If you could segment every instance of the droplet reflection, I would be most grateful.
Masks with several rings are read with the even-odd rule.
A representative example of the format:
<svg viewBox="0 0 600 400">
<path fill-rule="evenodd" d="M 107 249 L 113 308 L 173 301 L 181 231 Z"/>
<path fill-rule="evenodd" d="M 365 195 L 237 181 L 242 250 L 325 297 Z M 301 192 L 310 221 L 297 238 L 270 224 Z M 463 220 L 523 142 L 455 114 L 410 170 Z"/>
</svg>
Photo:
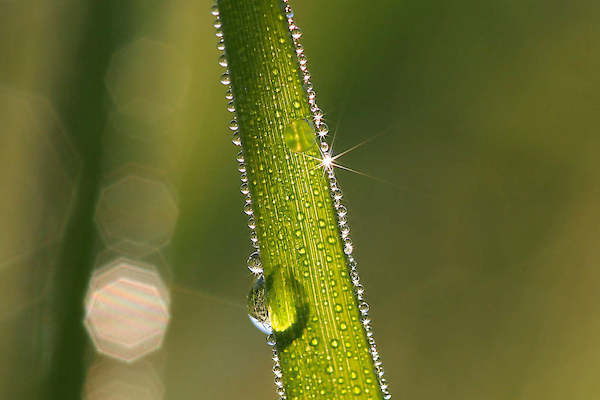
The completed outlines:
<svg viewBox="0 0 600 400">
<path fill-rule="evenodd" d="M 315 134 L 314 135 L 315 130 L 311 123 L 305 119 L 297 119 L 290 122 L 285 128 L 284 135 L 285 143 L 291 151 L 298 153 L 308 151 L 316 145 Z"/>
</svg>

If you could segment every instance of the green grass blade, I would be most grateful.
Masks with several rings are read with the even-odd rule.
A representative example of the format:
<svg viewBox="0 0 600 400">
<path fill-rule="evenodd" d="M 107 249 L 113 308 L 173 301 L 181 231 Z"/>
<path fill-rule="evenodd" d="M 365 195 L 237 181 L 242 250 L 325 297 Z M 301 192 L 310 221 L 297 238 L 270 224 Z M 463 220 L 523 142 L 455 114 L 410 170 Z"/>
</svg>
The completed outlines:
<svg viewBox="0 0 600 400">
<path fill-rule="evenodd" d="M 302 47 L 299 42 L 301 34 L 293 20 L 293 12 L 285 0 L 218 0 L 218 8 L 214 9 L 219 49 L 225 49 L 226 58 L 220 58 L 220 64 L 229 68 L 220 81 L 232 89 L 233 102 L 229 107 L 237 116 L 229 125 L 234 134 L 234 143 L 241 146 L 242 193 L 247 195 L 245 211 L 250 217 L 253 243 L 259 247 L 266 296 L 252 296 L 252 301 L 264 297 L 273 333 L 268 342 L 274 343 L 276 384 L 282 397 L 289 399 L 375 399 L 390 398 L 373 337 L 362 287 L 359 282 L 346 220 L 346 209 L 341 203 L 341 193 L 331 167 L 326 136 L 327 130 L 316 102 Z M 255 259 L 252 268 L 257 271 Z"/>
</svg>

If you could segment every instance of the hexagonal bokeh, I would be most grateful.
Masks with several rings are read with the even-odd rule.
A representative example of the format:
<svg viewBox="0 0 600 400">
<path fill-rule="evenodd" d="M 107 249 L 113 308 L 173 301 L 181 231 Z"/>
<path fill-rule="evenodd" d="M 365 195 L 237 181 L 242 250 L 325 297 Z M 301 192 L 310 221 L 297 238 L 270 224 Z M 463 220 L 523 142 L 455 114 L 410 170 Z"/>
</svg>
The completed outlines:
<svg viewBox="0 0 600 400">
<path fill-rule="evenodd" d="M 144 356 L 160 348 L 169 322 L 169 297 L 168 292 L 160 276 L 151 266 L 125 259 L 118 259 L 93 274 L 86 298 L 86 310 L 85 325 L 97 351 L 122 361 L 131 362 Z"/>
<path fill-rule="evenodd" d="M 0 219 L 4 228 L 0 231 L 0 267 L 13 258 L 25 256 L 49 244 L 60 240 L 72 205 L 80 169 L 80 158 L 69 141 L 58 118 L 46 100 L 17 92 L 0 89 L 0 120 L 2 124 L 2 133 L 0 137 L 0 156 L 7 168 L 0 169 L 0 181 L 2 185 L 2 196 L 0 196 Z"/>
<path fill-rule="evenodd" d="M 141 399 L 148 400 L 161 400 L 164 396 L 164 385 L 152 364 L 148 362 L 141 362 L 133 364 L 126 364 L 120 363 L 106 359 L 102 359 L 95 362 L 89 369 L 87 374 L 83 397 L 87 400 L 104 400 L 108 399 L 119 400 Z"/>
<path fill-rule="evenodd" d="M 190 73 L 183 60 L 172 47 L 160 42 L 142 38 L 124 46 L 113 55 L 105 79 L 106 85 L 119 111 L 134 118 L 157 121 L 168 116 L 174 112 L 181 102 L 189 84 Z"/>
<path fill-rule="evenodd" d="M 167 244 L 173 233 L 178 215 L 178 209 L 175 200 L 166 185 L 160 182 L 133 175 L 129 175 L 107 186 L 101 193 L 97 206 L 95 219 L 103 239 L 109 248 L 117 249 L 125 253 L 137 256 L 147 254 Z"/>
</svg>

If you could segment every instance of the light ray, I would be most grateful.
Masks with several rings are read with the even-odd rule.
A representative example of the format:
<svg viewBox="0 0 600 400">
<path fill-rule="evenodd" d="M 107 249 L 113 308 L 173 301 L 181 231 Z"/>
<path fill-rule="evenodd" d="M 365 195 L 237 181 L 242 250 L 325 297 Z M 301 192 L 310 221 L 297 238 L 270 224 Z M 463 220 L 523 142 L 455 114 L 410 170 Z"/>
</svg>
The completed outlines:
<svg viewBox="0 0 600 400">
<path fill-rule="evenodd" d="M 336 160 L 338 158 L 355 150 L 360 147 L 361 147 L 382 136 L 390 132 L 392 128 L 391 126 L 390 126 L 379 133 L 371 137 L 366 139 L 361 142 L 342 152 L 336 155 L 332 158 L 332 160 Z"/>
<path fill-rule="evenodd" d="M 337 133 L 341 125 L 341 121 L 342 121 L 348 107 L 348 101 L 349 97 L 346 97 L 342 105 L 334 131 L 333 137 L 331 143 L 330 149 L 330 153 L 332 153 Z"/>
<path fill-rule="evenodd" d="M 336 161 L 339 158 L 355 150 L 392 131 L 393 126 L 389 126 L 375 135 L 366 139 L 350 148 L 332 156 L 333 152 L 333 139 L 331 149 L 329 152 L 321 152 L 321 158 L 308 154 L 303 155 L 317 162 L 317 164 L 311 168 L 311 170 L 323 168 L 323 175 L 327 171 L 337 168 L 357 174 L 391 186 L 399 190 L 414 192 L 413 188 L 395 184 L 395 183 L 389 181 L 343 165 Z M 432 193 L 425 191 L 419 191 L 419 193 L 428 197 L 433 197 Z M 337 125 L 333 137 L 334 141 L 337 131 Z"/>
<path fill-rule="evenodd" d="M 345 166 L 338 163 L 332 163 L 331 165 L 338 168 L 351 172 L 355 173 L 359 175 L 367 177 L 382 183 L 390 185 L 396 187 L 396 185 L 391 182 L 381 178 L 353 169 Z"/>
</svg>

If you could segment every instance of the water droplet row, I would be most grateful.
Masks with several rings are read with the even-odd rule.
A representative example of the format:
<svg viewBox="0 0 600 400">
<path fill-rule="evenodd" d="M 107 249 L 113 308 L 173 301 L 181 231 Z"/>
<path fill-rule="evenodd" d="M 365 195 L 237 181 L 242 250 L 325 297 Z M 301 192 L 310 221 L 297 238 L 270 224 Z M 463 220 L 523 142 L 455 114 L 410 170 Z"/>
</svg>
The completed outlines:
<svg viewBox="0 0 600 400">
<path fill-rule="evenodd" d="M 227 88 L 225 96 L 227 102 L 227 110 L 233 114 L 233 118 L 230 122 L 228 127 L 230 132 L 232 132 L 232 140 L 233 144 L 241 148 L 236 157 L 240 174 L 241 182 L 240 190 L 244 199 L 244 204 L 243 211 L 248 217 L 248 225 L 250 232 L 250 239 L 254 250 L 248 258 L 247 265 L 250 272 L 259 278 L 263 277 L 263 269 L 257 234 L 251 195 L 249 188 L 248 180 L 242 143 L 239 124 L 237 120 L 235 104 L 231 82 L 231 77 L 228 68 L 229 64 L 226 56 L 225 43 L 219 9 L 216 4 L 211 7 L 211 13 L 215 18 L 214 26 L 216 30 L 217 44 L 217 50 L 221 52 L 218 59 L 218 64 L 227 70 L 220 76 L 220 82 Z M 270 333 L 267 337 L 267 344 L 272 346 L 274 381 L 280 400 L 286 400 L 286 396 L 278 354 L 275 345 L 275 337 Z"/>
<path fill-rule="evenodd" d="M 365 298 L 365 292 L 360 280 L 357 270 L 357 263 L 353 256 L 354 248 L 350 235 L 350 229 L 347 222 L 347 209 L 342 203 L 343 194 L 340 188 L 334 173 L 333 166 L 325 166 L 330 186 L 330 191 L 336 211 L 344 252 L 347 258 L 347 263 L 350 277 L 353 283 L 361 315 L 361 320 L 373 361 L 375 371 L 381 391 L 385 400 L 391 399 L 391 395 L 384 375 L 383 364 L 376 346 L 371 321 L 368 315 L 369 306 Z M 288 27 L 294 45 L 300 71 L 301 71 L 305 90 L 313 120 L 316 128 L 316 133 L 323 159 L 330 158 L 329 145 L 326 140 L 328 133 L 328 128 L 323 119 L 324 115 L 316 100 L 316 93 L 311 81 L 311 77 L 308 67 L 308 61 L 300 40 L 303 33 L 294 21 L 294 12 L 288 0 L 282 0 L 282 9 L 288 23 Z"/>
</svg>

